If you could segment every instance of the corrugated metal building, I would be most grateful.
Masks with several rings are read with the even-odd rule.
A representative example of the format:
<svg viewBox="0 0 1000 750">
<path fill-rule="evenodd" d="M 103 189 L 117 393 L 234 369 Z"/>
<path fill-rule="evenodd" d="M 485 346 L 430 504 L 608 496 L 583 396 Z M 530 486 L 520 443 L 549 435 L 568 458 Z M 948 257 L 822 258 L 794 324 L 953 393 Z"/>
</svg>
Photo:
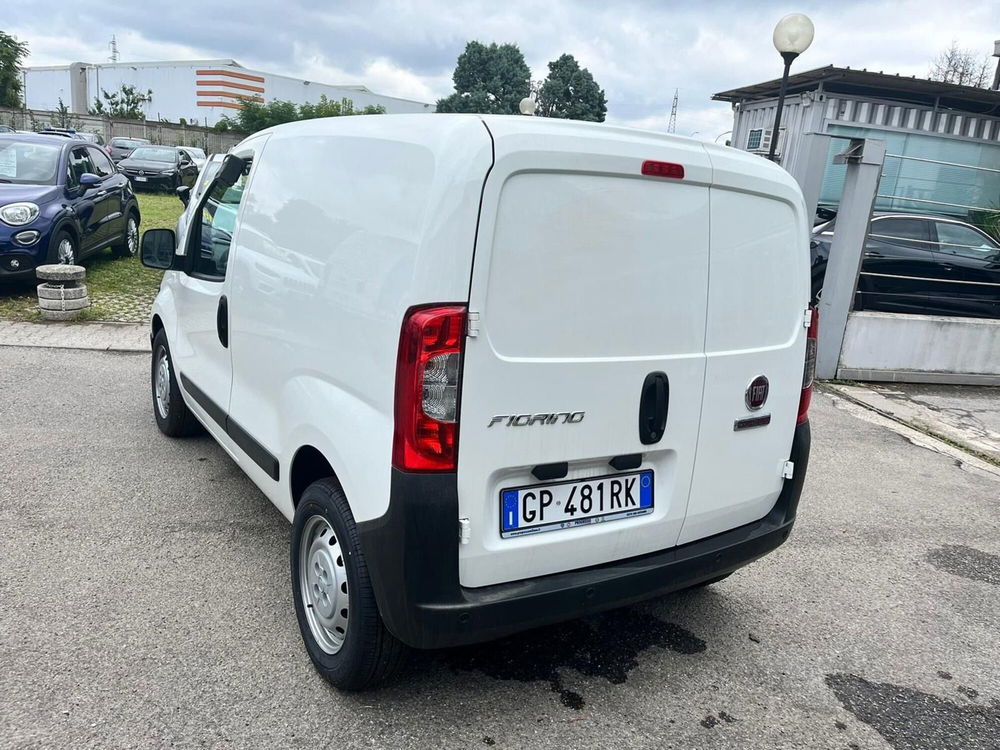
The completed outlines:
<svg viewBox="0 0 1000 750">
<path fill-rule="evenodd" d="M 123 85 L 135 86 L 141 92 L 152 91 L 152 100 L 144 106 L 147 119 L 177 122 L 182 118 L 191 123 L 213 126 L 224 115 L 239 110 L 241 99 L 252 98 L 265 102 L 281 99 L 299 104 L 318 102 L 323 94 L 331 100 L 351 99 L 356 109 L 371 105 L 383 105 L 388 113 L 417 113 L 434 111 L 434 104 L 380 95 L 358 85 L 332 85 L 247 69 L 232 59 L 93 64 L 73 63 L 65 66 L 25 67 L 23 80 L 26 106 L 31 109 L 56 110 L 60 100 L 73 112 L 86 113 L 102 90 L 115 93 Z"/>
<path fill-rule="evenodd" d="M 884 139 L 889 153 L 956 165 L 887 158 L 880 192 L 966 206 L 1000 206 L 1000 172 L 977 172 L 975 177 L 960 165 L 1000 168 L 1000 92 L 992 90 L 874 72 L 830 66 L 790 75 L 776 154 L 783 165 L 793 164 L 801 134 L 811 133 Z M 733 103 L 734 121 L 731 143 L 734 147 L 766 155 L 776 110 L 780 79 L 715 93 L 713 99 Z M 831 204 L 838 203 L 845 169 L 828 162 L 820 201 Z M 921 205 L 898 200 L 886 208 L 919 210 Z M 831 152 L 843 149 L 843 143 L 835 142 Z"/>
</svg>

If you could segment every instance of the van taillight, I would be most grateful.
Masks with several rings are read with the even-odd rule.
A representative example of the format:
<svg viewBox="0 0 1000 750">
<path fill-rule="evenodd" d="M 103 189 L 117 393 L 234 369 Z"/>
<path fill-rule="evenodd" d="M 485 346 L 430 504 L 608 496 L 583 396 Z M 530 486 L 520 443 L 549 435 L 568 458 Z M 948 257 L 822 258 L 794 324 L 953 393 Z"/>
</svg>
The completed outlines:
<svg viewBox="0 0 1000 750">
<path fill-rule="evenodd" d="M 455 471 L 457 463 L 457 417 L 462 348 L 465 336 L 466 310 L 465 305 L 436 305 L 415 307 L 407 311 L 401 330 L 397 361 L 394 414 L 395 419 L 392 463 L 397 469 L 410 472 Z"/>
<path fill-rule="evenodd" d="M 814 307 L 810 307 L 811 315 L 810 324 L 807 332 L 806 349 L 802 387 L 797 419 L 797 424 L 801 424 L 808 420 L 808 412 L 810 405 L 814 378 L 815 374 L 818 339 L 818 310 Z"/>
</svg>

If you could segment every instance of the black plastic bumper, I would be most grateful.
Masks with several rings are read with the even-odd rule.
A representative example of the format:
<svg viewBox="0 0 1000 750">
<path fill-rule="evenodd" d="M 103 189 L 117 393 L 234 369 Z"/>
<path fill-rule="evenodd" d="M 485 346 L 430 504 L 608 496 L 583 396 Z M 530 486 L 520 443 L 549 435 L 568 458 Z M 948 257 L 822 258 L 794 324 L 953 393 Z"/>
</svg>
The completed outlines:
<svg viewBox="0 0 1000 750">
<path fill-rule="evenodd" d="M 381 518 L 359 524 L 359 531 L 381 614 L 389 630 L 402 641 L 417 648 L 435 648 L 486 641 L 515 632 L 626 605 L 679 590 L 740 568 L 774 550 L 787 539 L 793 525 L 807 467 L 810 448 L 809 422 L 796 427 L 790 458 L 795 464 L 794 477 L 786 481 L 774 508 L 761 520 L 714 536 L 671 549 L 589 568 L 479 588 L 462 588 L 458 574 L 458 504 L 455 474 L 408 474 L 393 470 L 389 511 Z"/>
</svg>

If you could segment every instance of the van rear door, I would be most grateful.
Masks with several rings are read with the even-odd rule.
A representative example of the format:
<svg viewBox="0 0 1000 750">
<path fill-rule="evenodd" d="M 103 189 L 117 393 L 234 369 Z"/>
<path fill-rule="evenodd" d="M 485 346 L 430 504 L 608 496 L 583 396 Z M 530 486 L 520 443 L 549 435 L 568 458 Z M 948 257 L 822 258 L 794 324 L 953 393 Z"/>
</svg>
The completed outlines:
<svg viewBox="0 0 1000 750">
<path fill-rule="evenodd" d="M 705 372 L 704 348 L 708 281 L 711 165 L 700 144 L 671 137 L 567 123 L 540 128 L 528 118 L 484 118 L 494 140 L 495 162 L 484 187 L 469 301 L 470 320 L 463 367 L 458 460 L 459 515 L 468 521 L 459 559 L 461 585 L 477 587 L 600 564 L 674 546 L 682 528 L 694 465 Z M 606 521 L 579 523 L 585 500 L 592 508 L 607 503 Z M 606 483 L 594 482 L 589 491 L 565 483 L 611 475 Z M 681 166 L 652 169 L 658 176 L 643 175 L 643 163 L 649 160 Z M 667 414 L 663 434 L 657 434 L 656 414 Z M 542 496 L 541 484 L 559 485 Z"/>
<path fill-rule="evenodd" d="M 784 466 L 790 453 L 802 389 L 806 339 L 805 316 L 809 295 L 809 226 L 801 193 L 788 173 L 753 156 L 730 149 L 707 147 L 713 166 L 714 185 L 711 191 L 711 257 L 705 349 L 706 357 L 705 385 L 696 466 L 685 522 L 678 545 L 700 539 L 761 519 L 772 509 L 783 485 L 783 474 L 795 468 Z"/>
</svg>

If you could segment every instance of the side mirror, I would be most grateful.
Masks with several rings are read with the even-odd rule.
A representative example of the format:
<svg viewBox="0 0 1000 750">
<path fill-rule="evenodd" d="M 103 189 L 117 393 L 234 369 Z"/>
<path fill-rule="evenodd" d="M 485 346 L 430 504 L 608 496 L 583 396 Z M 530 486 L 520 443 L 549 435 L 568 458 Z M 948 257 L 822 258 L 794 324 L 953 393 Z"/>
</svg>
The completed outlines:
<svg viewBox="0 0 1000 750">
<path fill-rule="evenodd" d="M 175 191 L 177 196 L 183 205 L 186 207 L 188 206 L 190 198 L 190 194 L 191 188 L 186 185 L 182 185 L 177 187 Z"/>
<path fill-rule="evenodd" d="M 83 173 L 79 179 L 79 184 L 81 187 L 88 188 L 97 186 L 101 184 L 102 178 L 97 175 L 90 173 Z"/>
<path fill-rule="evenodd" d="M 142 264 L 150 268 L 161 270 L 167 270 L 172 267 L 175 254 L 176 244 L 175 232 L 170 229 L 151 229 L 145 231 L 142 238 L 140 257 Z"/>
</svg>

